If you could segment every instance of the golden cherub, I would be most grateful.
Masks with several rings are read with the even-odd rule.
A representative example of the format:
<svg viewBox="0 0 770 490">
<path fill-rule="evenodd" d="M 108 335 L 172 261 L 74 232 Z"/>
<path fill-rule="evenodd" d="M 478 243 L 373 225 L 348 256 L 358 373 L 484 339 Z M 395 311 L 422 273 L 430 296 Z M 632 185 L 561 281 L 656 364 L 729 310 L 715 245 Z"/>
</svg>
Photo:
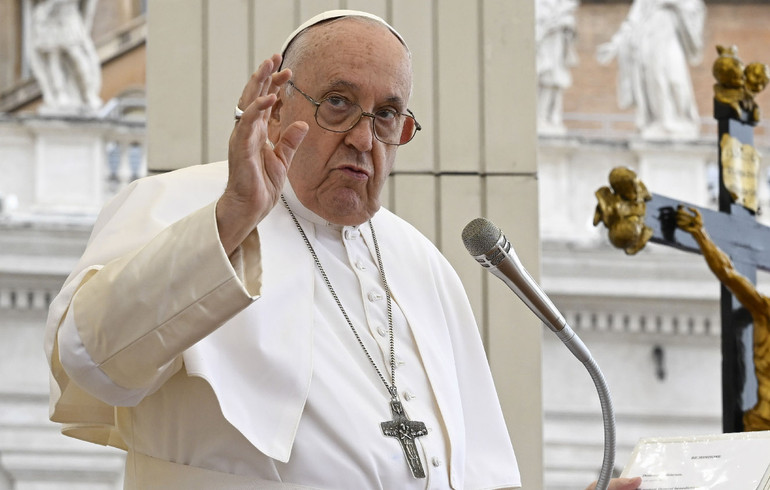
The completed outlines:
<svg viewBox="0 0 770 490">
<path fill-rule="evenodd" d="M 609 241 L 617 248 L 622 248 L 629 255 L 633 255 L 643 248 L 653 234 L 653 230 L 645 224 L 646 201 L 650 200 L 651 196 L 646 187 L 632 170 L 624 167 L 616 167 L 610 173 L 609 177 L 610 187 L 604 186 L 595 192 L 598 202 L 595 211 L 593 223 L 595 227 L 601 221 L 608 229 Z"/>
<path fill-rule="evenodd" d="M 747 112 L 750 123 L 757 123 L 760 119 L 760 110 L 753 97 L 763 90 L 770 80 L 770 68 L 766 64 L 755 62 L 751 63 L 746 67 L 738 57 L 735 45 L 726 47 L 717 45 L 718 57 L 713 64 L 712 72 L 717 82 L 714 86 L 714 96 L 717 101 L 727 105 L 731 108 L 735 118 L 741 120 L 743 111 Z"/>
</svg>

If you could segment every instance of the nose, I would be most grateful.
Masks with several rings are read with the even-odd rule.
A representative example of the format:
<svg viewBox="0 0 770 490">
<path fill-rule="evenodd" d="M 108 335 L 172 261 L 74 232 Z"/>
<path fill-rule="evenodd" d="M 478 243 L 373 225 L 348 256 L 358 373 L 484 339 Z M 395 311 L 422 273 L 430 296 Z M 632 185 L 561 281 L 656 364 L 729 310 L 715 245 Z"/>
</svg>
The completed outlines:
<svg viewBox="0 0 770 490">
<path fill-rule="evenodd" d="M 346 144 L 355 147 L 358 151 L 363 152 L 371 151 L 373 145 L 374 135 L 373 133 L 374 129 L 373 125 L 374 119 L 364 114 L 359 120 L 354 127 L 349 130 L 346 134 L 345 139 Z"/>
</svg>

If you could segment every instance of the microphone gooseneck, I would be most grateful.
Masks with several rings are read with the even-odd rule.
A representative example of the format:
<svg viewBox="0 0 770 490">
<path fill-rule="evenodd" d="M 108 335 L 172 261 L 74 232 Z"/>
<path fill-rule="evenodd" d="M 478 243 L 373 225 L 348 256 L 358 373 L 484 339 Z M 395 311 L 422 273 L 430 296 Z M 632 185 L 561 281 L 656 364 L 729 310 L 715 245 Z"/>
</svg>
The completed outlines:
<svg viewBox="0 0 770 490">
<path fill-rule="evenodd" d="M 567 323 L 563 316 L 523 266 L 508 240 L 499 228 L 485 218 L 476 218 L 463 228 L 462 239 L 467 250 L 483 267 L 502 280 L 533 312 L 537 317 L 557 335 L 571 352 L 582 362 L 588 371 L 596 387 L 600 400 L 604 424 L 604 457 L 596 488 L 598 490 L 606 490 L 611 479 L 615 456 L 615 425 L 614 412 L 608 387 L 599 367 L 582 341 Z"/>
</svg>

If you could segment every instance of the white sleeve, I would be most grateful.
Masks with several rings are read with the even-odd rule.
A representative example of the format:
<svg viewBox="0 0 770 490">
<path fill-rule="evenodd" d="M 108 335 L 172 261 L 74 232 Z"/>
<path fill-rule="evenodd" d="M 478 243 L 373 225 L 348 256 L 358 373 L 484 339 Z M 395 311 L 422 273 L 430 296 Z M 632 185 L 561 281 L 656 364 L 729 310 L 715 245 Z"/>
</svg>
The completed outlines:
<svg viewBox="0 0 770 490">
<path fill-rule="evenodd" d="M 260 286 L 259 240 L 255 230 L 231 257 L 227 257 L 219 241 L 215 216 L 215 204 L 213 203 L 168 227 L 139 249 L 104 265 L 90 266 L 70 282 L 78 282 L 71 293 L 71 300 L 57 331 L 59 359 L 68 376 L 93 396 L 113 406 L 133 406 L 156 390 L 182 366 L 182 352 L 212 332 L 256 299 Z"/>
</svg>

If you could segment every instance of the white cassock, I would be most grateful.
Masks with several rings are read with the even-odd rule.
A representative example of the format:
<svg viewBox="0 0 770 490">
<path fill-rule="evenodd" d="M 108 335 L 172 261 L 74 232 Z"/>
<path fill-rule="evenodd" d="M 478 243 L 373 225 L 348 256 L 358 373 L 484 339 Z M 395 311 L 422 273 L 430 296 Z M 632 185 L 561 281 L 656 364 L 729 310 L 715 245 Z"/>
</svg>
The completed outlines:
<svg viewBox="0 0 770 490">
<path fill-rule="evenodd" d="M 429 433 L 415 440 L 427 478 L 413 479 L 398 440 L 383 436 L 380 423 L 391 419 L 388 393 L 324 283 L 297 228 L 280 202 L 229 259 L 218 239 L 214 208 L 228 178 L 226 161 L 191 168 L 137 181 L 104 207 L 85 253 L 50 308 L 45 345 L 51 366 L 51 420 L 62 423 L 64 434 L 128 450 L 125 489 L 178 488 L 473 489 L 519 487 L 520 476 L 471 309 L 456 273 L 432 244 L 411 226 L 383 208 L 372 218 L 392 296 L 397 388 L 408 417 L 426 423 Z M 385 293 L 377 267 L 369 224 L 347 228 L 329 224 L 300 205 L 287 183 L 285 194 L 361 339 L 386 379 L 390 380 L 390 353 Z"/>
</svg>

